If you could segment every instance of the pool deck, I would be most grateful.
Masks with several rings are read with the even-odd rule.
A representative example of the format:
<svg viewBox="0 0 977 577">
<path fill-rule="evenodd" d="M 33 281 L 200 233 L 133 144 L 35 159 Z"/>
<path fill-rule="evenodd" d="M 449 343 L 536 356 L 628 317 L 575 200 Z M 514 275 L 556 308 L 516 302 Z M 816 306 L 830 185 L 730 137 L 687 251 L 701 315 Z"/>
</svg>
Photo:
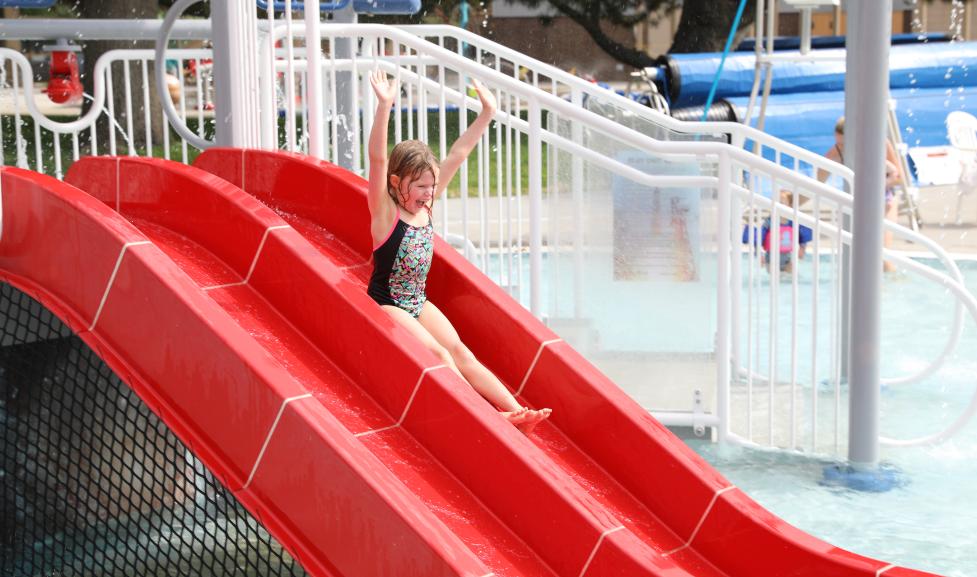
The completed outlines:
<svg viewBox="0 0 977 577">
<path fill-rule="evenodd" d="M 935 186 L 921 189 L 918 196 L 918 201 L 921 219 L 923 224 L 919 232 L 934 241 L 954 256 L 966 258 L 977 258 L 977 191 L 963 195 L 960 212 L 961 220 L 957 222 L 957 208 L 958 196 L 955 186 Z M 916 252 L 920 250 L 919 246 L 910 243 L 895 241 L 892 248 Z M 909 215 L 901 214 L 898 223 L 909 227 Z"/>
</svg>

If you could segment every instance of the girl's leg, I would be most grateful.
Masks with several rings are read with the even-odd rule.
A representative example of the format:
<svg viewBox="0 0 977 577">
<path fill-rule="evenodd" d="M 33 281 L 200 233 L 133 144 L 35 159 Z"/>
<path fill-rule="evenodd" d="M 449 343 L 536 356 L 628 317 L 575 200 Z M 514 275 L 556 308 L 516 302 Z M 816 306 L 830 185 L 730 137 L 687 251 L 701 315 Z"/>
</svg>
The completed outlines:
<svg viewBox="0 0 977 577">
<path fill-rule="evenodd" d="M 531 433 L 535 426 L 550 416 L 552 409 L 525 410 L 495 375 L 480 363 L 462 342 L 450 322 L 437 307 L 429 301 L 424 304 L 418 320 L 439 343 L 449 352 L 459 370 L 476 391 L 503 412 L 511 412 L 506 417 L 525 434 Z"/>
<path fill-rule="evenodd" d="M 482 365 L 461 341 L 456 331 L 441 311 L 432 302 L 426 301 L 417 320 L 449 354 L 460 372 L 476 391 L 502 411 L 514 411 L 522 408 L 513 396 L 494 374 Z"/>
<path fill-rule="evenodd" d="M 444 347 L 440 345 L 437 341 L 425 327 L 406 311 L 395 306 L 385 305 L 381 305 L 382 309 L 409 332 L 414 336 L 429 350 L 433 353 L 447 366 L 461 377 L 465 378 L 459 371 L 452 357 Z"/>
<path fill-rule="evenodd" d="M 445 347 L 441 345 L 421 323 L 404 310 L 394 306 L 381 305 L 382 309 L 416 338 L 427 348 L 462 379 L 471 382 L 459 370 L 452 356 Z M 502 411 L 506 418 L 518 426 L 529 416 L 527 410 L 522 407 L 509 395 L 513 402 L 504 406 L 496 404 Z M 496 402 L 489 398 L 492 403 Z M 488 398 L 485 394 L 481 396 Z M 482 392 L 476 388 L 479 393 Z"/>
</svg>

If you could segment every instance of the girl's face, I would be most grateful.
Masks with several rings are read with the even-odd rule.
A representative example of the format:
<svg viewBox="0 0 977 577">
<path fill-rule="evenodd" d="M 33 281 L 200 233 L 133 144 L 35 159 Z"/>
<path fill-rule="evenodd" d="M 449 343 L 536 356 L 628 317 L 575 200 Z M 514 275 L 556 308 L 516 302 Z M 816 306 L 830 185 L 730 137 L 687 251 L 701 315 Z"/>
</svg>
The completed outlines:
<svg viewBox="0 0 977 577">
<path fill-rule="evenodd" d="M 437 184 L 437 174 L 435 170 L 427 170 L 415 179 L 408 177 L 401 179 L 395 175 L 391 177 L 391 183 L 397 192 L 398 199 L 403 207 L 413 214 L 429 206 L 435 195 Z"/>
<path fill-rule="evenodd" d="M 839 149 L 839 150 L 843 148 L 844 144 L 844 137 L 843 133 L 840 133 L 836 131 L 834 134 L 835 135 L 835 139 L 836 145 Z"/>
</svg>

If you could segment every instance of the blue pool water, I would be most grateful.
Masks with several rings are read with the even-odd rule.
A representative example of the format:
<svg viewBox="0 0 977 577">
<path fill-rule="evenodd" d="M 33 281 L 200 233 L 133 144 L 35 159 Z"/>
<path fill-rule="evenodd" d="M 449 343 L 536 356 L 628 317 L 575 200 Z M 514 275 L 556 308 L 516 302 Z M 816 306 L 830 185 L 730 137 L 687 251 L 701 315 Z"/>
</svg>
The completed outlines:
<svg viewBox="0 0 977 577">
<path fill-rule="evenodd" d="M 900 469 L 906 485 L 884 493 L 866 493 L 820 484 L 827 461 L 799 454 L 720 445 L 693 439 L 688 444 L 734 483 L 770 511 L 803 530 L 840 547 L 895 564 L 955 577 L 977 577 L 977 423 L 972 421 L 952 439 L 935 446 L 908 448 L 881 448 L 882 460 Z M 886 275 L 880 297 L 882 309 L 882 376 L 891 377 L 913 373 L 927 365 L 943 348 L 950 330 L 952 299 L 945 290 L 914 275 Z M 913 438 L 941 431 L 962 413 L 977 390 L 977 331 L 969 315 L 965 315 L 963 337 L 953 357 L 934 375 L 918 383 L 882 387 L 880 423 L 882 435 L 899 438 Z M 958 262 L 970 292 L 977 292 L 977 262 Z"/>
<path fill-rule="evenodd" d="M 689 439 L 689 445 L 745 492 L 775 514 L 799 528 L 839 547 L 891 563 L 954 577 L 977 577 L 977 423 L 971 422 L 952 439 L 936 446 L 913 448 L 881 448 L 882 459 L 901 470 L 905 485 L 885 493 L 865 493 L 822 485 L 822 469 L 831 463 L 820 458 L 782 451 L 759 450 Z M 880 296 L 882 312 L 882 377 L 895 377 L 918 372 L 942 351 L 951 328 L 953 302 L 946 290 L 913 274 L 889 274 L 885 278 Z M 941 431 L 961 414 L 977 390 L 977 328 L 968 313 L 959 347 L 941 369 L 920 383 L 884 387 L 881 394 L 881 434 L 896 438 L 912 438 Z M 635 297 L 642 293 L 645 302 L 660 301 L 666 287 L 600 283 L 595 280 L 609 275 L 606 265 L 589 263 L 586 281 L 589 289 L 586 307 L 593 326 L 604 331 L 602 345 L 637 350 L 660 350 L 662 331 L 646 331 L 647 326 L 678 326 L 690 334 L 677 338 L 676 332 L 664 335 L 669 346 L 679 342 L 684 347 L 700 347 L 704 336 L 690 338 L 697 328 L 712 330 L 711 318 L 674 325 L 664 316 L 660 322 L 637 321 L 636 316 L 662 314 L 653 307 L 636 313 L 632 305 L 618 311 L 614 302 L 641 302 Z M 557 272 L 551 255 L 543 259 L 544 289 L 541 296 L 544 311 L 553 311 L 552 299 L 561 298 L 556 308 L 558 316 L 570 315 L 572 303 L 564 291 L 573 284 L 567 263 Z M 807 316 L 813 288 L 810 258 L 801 264 L 798 311 Z M 695 314 L 714 316 L 714 287 L 699 287 L 691 301 L 705 304 Z M 969 289 L 977 294 L 977 261 L 960 261 L 959 265 Z M 819 307 L 819 327 L 830 323 L 828 306 Z M 809 374 L 811 360 L 802 355 L 798 374 Z M 523 304 L 528 306 L 529 296 L 525 283 L 518 293 Z M 788 362 L 781 360 L 778 371 L 782 378 L 788 372 Z M 784 300 L 780 319 L 788 318 L 791 311 Z M 829 349 L 820 350 L 818 363 L 827 362 Z M 828 291 L 828 276 L 822 276 L 821 290 Z M 554 281 L 565 289 L 558 294 L 551 290 Z M 523 260 L 524 277 L 528 282 L 528 258 Z M 713 277 L 710 267 L 704 266 L 704 277 Z M 672 309 L 681 299 L 672 294 Z M 757 366 L 766 367 L 766 359 L 761 358 Z M 604 289 L 612 291 L 591 299 Z M 767 346 L 761 342 L 761 357 Z M 813 320 L 802 321 L 808 328 Z"/>
</svg>

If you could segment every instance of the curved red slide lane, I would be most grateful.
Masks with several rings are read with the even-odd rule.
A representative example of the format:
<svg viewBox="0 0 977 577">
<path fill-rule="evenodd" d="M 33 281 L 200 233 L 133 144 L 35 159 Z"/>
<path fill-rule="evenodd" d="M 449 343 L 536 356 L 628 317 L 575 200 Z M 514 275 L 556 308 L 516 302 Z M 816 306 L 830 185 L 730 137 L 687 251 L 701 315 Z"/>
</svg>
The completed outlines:
<svg viewBox="0 0 977 577">
<path fill-rule="evenodd" d="M 615 534 L 621 523 L 560 467 L 499 416 L 486 402 L 380 310 L 348 274 L 359 268 L 327 258 L 277 215 L 237 188 L 200 170 L 159 159 L 88 158 L 73 164 L 67 179 L 116 209 L 182 269 L 195 285 L 279 364 L 287 376 L 336 417 L 396 480 L 384 477 L 385 484 L 399 483 L 415 500 L 407 502 L 427 523 L 450 532 L 443 556 L 454 559 L 458 543 L 485 567 L 484 575 L 631 575 L 690 574 L 675 560 L 661 555 L 626 530 Z M 306 533 L 278 536 L 283 542 L 300 537 L 318 544 L 323 522 L 345 527 L 345 519 L 334 520 L 328 507 L 308 508 L 308 495 L 329 481 L 290 466 L 291 452 L 282 448 L 273 454 L 269 451 L 244 486 L 257 504 L 287 520 L 297 514 Z M 394 555 L 383 572 L 344 562 L 342 572 L 352 575 L 415 575 Z M 382 561 L 390 547 L 403 548 L 394 540 L 384 549 L 372 541 L 362 544 Z M 459 443 L 470 443 L 479 450 L 458 453 Z M 332 550 L 340 559 L 350 551 Z"/>
<path fill-rule="evenodd" d="M 0 236 L 0 277 L 39 301 L 69 325 L 144 400 L 313 575 L 461 575 L 480 577 L 491 572 L 457 536 L 440 523 L 365 445 L 276 359 L 186 273 L 157 242 L 100 201 L 72 186 L 32 172 L 6 167 L 0 169 L 3 227 Z M 232 239 L 242 252 L 255 250 L 264 234 L 254 226 L 274 214 L 263 210 L 231 220 L 240 227 L 206 232 Z M 166 194 L 155 186 L 132 189 L 148 207 Z M 202 230 L 222 226 L 223 218 L 206 223 L 200 220 L 184 223 Z M 205 175 L 215 186 L 224 185 L 229 200 L 236 190 L 217 178 Z M 201 270 L 206 268 L 206 253 L 197 251 Z M 210 209 L 228 208 L 212 199 Z M 199 188 L 182 188 L 185 193 L 199 193 Z M 227 260 L 240 264 L 231 253 Z"/>
<path fill-rule="evenodd" d="M 549 502 L 519 485 L 526 479 L 486 475 L 480 436 L 465 425 L 469 415 L 456 416 L 446 409 L 441 418 L 453 421 L 456 435 L 438 435 L 420 426 L 410 432 L 561 575 L 642 574 L 622 571 L 622 559 L 655 574 L 737 575 L 829 575 L 876 576 L 927 575 L 847 552 L 808 535 L 772 515 L 733 486 L 598 371 L 439 238 L 428 283 L 429 294 L 450 319 L 472 351 L 528 404 L 554 407 L 554 417 L 531 438 L 536 452 L 525 449 L 533 458 L 546 458 L 542 471 L 564 483 L 565 498 L 583 504 L 604 521 L 603 530 L 582 541 L 560 530 L 550 533 L 566 562 L 540 541 L 540 535 L 553 527 L 547 520 Z M 343 290 L 363 292 L 369 269 L 370 242 L 364 180 L 328 163 L 289 153 L 212 149 L 201 155 L 194 164 L 237 185 L 273 209 L 303 235 L 346 277 Z M 360 307 L 371 307 L 350 294 Z M 396 330 L 387 339 L 401 340 Z"/>
</svg>

